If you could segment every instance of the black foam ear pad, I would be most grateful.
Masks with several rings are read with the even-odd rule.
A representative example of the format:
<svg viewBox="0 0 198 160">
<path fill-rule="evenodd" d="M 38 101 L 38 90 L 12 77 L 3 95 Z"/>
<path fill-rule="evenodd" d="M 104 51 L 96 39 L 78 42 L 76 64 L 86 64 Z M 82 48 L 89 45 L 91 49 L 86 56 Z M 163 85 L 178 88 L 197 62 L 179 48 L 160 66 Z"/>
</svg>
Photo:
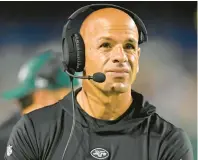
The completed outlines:
<svg viewBox="0 0 198 160">
<path fill-rule="evenodd" d="M 76 58 L 77 59 L 76 55 L 77 57 L 75 46 L 74 48 L 75 50 L 71 52 L 69 50 L 68 43 L 65 38 L 63 41 L 63 59 L 62 63 L 63 63 L 64 70 L 69 70 L 67 69 L 74 71 L 75 73 L 76 69 L 76 60 L 77 62 Z M 73 41 L 73 39 L 71 36 L 71 44 L 72 46 L 75 45 Z"/>
<path fill-rule="evenodd" d="M 76 72 L 82 72 L 84 70 L 85 64 L 85 47 L 84 42 L 80 34 L 78 33 L 77 33 L 73 35 L 73 39 L 74 47 L 76 51 L 76 69 L 75 67 Z"/>
<path fill-rule="evenodd" d="M 62 52 L 63 50 L 61 60 L 63 63 L 64 70 L 67 69 L 67 68 L 69 64 L 69 53 L 68 46 L 67 42 L 64 42 L 67 40 L 63 39 L 62 42 Z"/>
</svg>

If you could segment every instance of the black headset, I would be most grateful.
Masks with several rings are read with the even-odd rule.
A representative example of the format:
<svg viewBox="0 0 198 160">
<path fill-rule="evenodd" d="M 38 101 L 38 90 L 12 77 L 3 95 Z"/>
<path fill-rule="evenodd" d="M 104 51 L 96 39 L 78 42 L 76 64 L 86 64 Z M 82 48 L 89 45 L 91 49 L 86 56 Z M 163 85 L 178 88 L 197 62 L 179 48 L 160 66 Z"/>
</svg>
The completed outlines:
<svg viewBox="0 0 198 160">
<path fill-rule="evenodd" d="M 142 43 L 147 41 L 148 40 L 147 31 L 145 26 L 141 19 L 135 14 L 132 12 L 122 7 L 110 4 L 93 4 L 91 5 L 85 6 L 79 9 L 72 14 L 68 19 L 68 20 L 63 29 L 62 38 L 62 45 L 63 55 L 62 59 L 64 70 L 70 71 L 74 73 L 75 72 L 81 72 L 84 70 L 85 62 L 85 48 L 83 40 L 80 34 L 79 33 L 81 25 L 87 16 L 93 12 L 100 9 L 109 7 L 111 8 L 115 8 L 123 11 L 127 13 L 134 21 L 138 29 L 139 35 L 139 39 L 138 44 L 142 44 Z"/>
</svg>

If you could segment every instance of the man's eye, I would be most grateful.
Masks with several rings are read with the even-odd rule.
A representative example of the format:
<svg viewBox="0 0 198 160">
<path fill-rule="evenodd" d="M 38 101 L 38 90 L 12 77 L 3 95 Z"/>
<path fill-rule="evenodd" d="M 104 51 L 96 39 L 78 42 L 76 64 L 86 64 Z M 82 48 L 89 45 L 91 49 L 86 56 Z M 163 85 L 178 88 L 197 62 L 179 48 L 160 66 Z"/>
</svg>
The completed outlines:
<svg viewBox="0 0 198 160">
<path fill-rule="evenodd" d="M 101 47 L 106 48 L 111 48 L 111 44 L 107 42 L 103 43 L 100 45 L 100 49 Z"/>
<path fill-rule="evenodd" d="M 133 45 L 129 43 L 125 45 L 124 48 L 125 49 L 135 49 L 134 45 Z"/>
</svg>

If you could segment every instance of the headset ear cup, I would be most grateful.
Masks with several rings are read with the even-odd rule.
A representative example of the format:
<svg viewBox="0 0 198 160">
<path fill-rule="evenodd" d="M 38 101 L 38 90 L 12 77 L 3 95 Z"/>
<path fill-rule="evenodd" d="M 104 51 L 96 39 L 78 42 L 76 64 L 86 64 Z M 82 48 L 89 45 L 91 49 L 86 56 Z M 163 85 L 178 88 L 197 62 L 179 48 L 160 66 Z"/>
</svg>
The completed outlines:
<svg viewBox="0 0 198 160">
<path fill-rule="evenodd" d="M 71 60 L 70 61 L 71 57 L 69 54 L 68 45 L 69 44 L 67 44 L 65 39 L 63 39 L 62 42 L 62 50 L 63 54 L 62 52 L 62 57 L 60 58 L 63 64 L 63 69 L 66 70 L 69 68 L 69 63 Z"/>
<path fill-rule="evenodd" d="M 82 72 L 84 70 L 85 64 L 85 47 L 84 42 L 80 34 L 78 33 L 76 33 L 75 35 L 74 33 L 73 42 L 76 48 L 76 61 L 77 59 L 76 64 L 76 72 Z"/>
</svg>

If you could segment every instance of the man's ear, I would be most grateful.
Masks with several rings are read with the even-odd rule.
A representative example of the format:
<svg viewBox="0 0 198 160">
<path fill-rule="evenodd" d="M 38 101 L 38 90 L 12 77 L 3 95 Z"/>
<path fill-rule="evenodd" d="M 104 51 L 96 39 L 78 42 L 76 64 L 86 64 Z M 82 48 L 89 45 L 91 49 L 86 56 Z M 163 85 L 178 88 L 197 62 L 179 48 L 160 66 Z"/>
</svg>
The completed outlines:
<svg viewBox="0 0 198 160">
<path fill-rule="evenodd" d="M 137 53 L 138 54 L 138 58 L 137 67 L 137 74 L 139 71 L 139 63 L 140 53 L 141 49 L 139 47 Z"/>
</svg>

